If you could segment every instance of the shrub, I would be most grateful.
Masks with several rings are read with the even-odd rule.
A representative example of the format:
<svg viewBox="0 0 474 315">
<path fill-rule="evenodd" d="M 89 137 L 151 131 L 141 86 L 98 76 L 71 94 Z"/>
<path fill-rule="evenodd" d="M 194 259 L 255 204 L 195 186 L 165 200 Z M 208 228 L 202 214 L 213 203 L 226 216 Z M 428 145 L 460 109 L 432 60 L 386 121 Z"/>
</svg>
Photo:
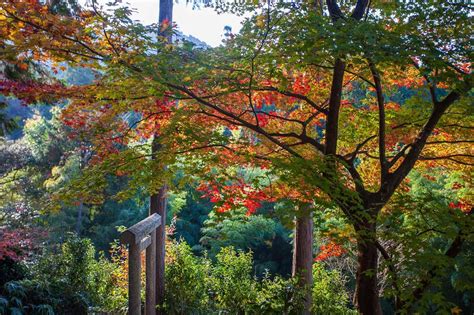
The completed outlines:
<svg viewBox="0 0 474 315">
<path fill-rule="evenodd" d="M 345 287 L 345 281 L 339 272 L 335 270 L 327 271 L 321 263 L 315 263 L 313 266 L 313 276 L 314 282 L 312 290 L 313 306 L 313 313 L 318 314 L 329 314 L 342 315 L 357 314 L 357 312 L 349 308 L 349 296 Z"/>
<path fill-rule="evenodd" d="M 259 284 L 259 289 L 257 293 L 257 304 L 253 313 L 258 314 L 299 314 L 302 310 L 304 294 L 297 286 L 297 279 L 293 278 L 287 279 L 277 276 L 272 279 L 266 274 Z"/>
<path fill-rule="evenodd" d="M 89 309 L 93 307 L 106 311 L 113 311 L 116 315 L 118 309 L 126 303 L 126 297 L 120 300 L 120 304 L 116 302 L 117 297 L 111 293 L 116 286 L 114 275 L 119 266 L 110 262 L 102 255 L 95 260 L 95 249 L 90 240 L 71 237 L 61 246 L 59 253 L 45 253 L 31 269 L 27 278 L 19 281 L 11 281 L 5 284 L 2 293 L 3 297 L 0 301 L 0 307 L 10 310 L 14 307 L 18 312 L 30 314 L 48 314 L 53 311 L 57 314 L 87 314 Z"/>
<path fill-rule="evenodd" d="M 167 251 L 166 278 L 166 307 L 168 314 L 209 314 L 209 298 L 207 285 L 210 266 L 210 261 L 204 258 L 199 258 L 193 255 L 190 246 L 184 242 L 174 242 L 169 244 Z"/>
<path fill-rule="evenodd" d="M 167 249 L 166 282 L 166 302 L 165 309 L 170 314 L 298 314 L 302 311 L 304 295 L 304 291 L 298 287 L 298 280 L 293 278 L 287 279 L 278 276 L 272 277 L 268 273 L 260 280 L 253 276 L 252 265 L 252 253 L 237 251 L 232 247 L 225 247 L 217 254 L 215 264 L 206 258 L 193 256 L 190 246 L 183 242 L 170 242 Z M 348 307 L 349 299 L 344 286 L 344 280 L 337 271 L 327 271 L 319 264 L 315 264 L 314 274 L 315 282 L 313 289 L 314 308 L 313 314 L 357 314 Z"/>
<path fill-rule="evenodd" d="M 210 279 L 211 291 L 216 304 L 217 309 L 235 314 L 240 314 L 250 310 L 255 303 L 256 297 L 256 281 L 252 276 L 252 256 L 251 252 L 245 253 L 241 251 L 237 252 L 233 247 L 225 247 L 216 255 L 216 264 L 213 266 Z"/>
<path fill-rule="evenodd" d="M 26 266 L 21 262 L 13 259 L 9 257 L 3 257 L 3 259 L 0 259 L 0 288 L 2 288 L 7 282 L 11 281 L 20 280 L 24 278 L 27 272 Z"/>
<path fill-rule="evenodd" d="M 5 284 L 2 289 L 2 295 L 0 295 L 0 314 L 7 314 L 11 315 L 16 314 L 50 315 L 54 314 L 52 304 L 56 302 L 50 296 L 46 290 L 30 280 L 21 280 L 19 281 L 11 281 Z"/>
<path fill-rule="evenodd" d="M 166 302 L 162 307 L 170 314 L 300 314 L 303 306 L 304 292 L 298 285 L 297 279 L 286 279 L 279 276 L 271 277 L 268 271 L 261 280 L 254 275 L 251 252 L 238 251 L 231 247 L 225 247 L 217 254 L 214 263 L 206 257 L 195 256 L 187 242 L 168 242 L 167 247 L 166 278 Z M 24 280 L 6 282 L 0 293 L 0 314 L 54 314 L 87 314 L 90 310 L 118 314 L 127 313 L 127 256 L 124 248 L 114 243 L 111 262 L 101 255 L 95 259 L 95 249 L 89 240 L 72 237 L 60 247 L 60 252 L 55 254 L 49 253 L 43 255 Z M 313 270 L 314 283 L 313 290 L 313 314 L 357 314 L 348 308 L 349 298 L 344 286 L 344 280 L 338 271 L 326 271 L 323 265 L 316 263 Z"/>
<path fill-rule="evenodd" d="M 111 278 L 111 273 L 114 267 L 103 257 L 95 260 L 95 249 L 90 240 L 86 239 L 80 239 L 76 237 L 70 237 L 61 247 L 60 253 L 56 254 L 45 254 L 34 268 L 33 273 L 33 278 L 50 291 L 53 296 L 58 297 L 61 302 L 56 305 L 55 310 L 62 313 L 67 313 L 74 309 L 74 314 L 86 314 L 89 307 L 96 306 L 107 306 L 108 292 L 114 285 Z"/>
</svg>

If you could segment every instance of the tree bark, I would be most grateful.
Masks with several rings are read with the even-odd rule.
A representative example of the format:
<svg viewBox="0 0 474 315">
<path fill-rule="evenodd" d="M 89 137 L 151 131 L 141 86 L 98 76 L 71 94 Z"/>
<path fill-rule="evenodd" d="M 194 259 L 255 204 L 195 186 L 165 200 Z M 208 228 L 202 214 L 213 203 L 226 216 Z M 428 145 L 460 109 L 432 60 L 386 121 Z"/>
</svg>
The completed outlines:
<svg viewBox="0 0 474 315">
<path fill-rule="evenodd" d="M 163 185 L 157 193 L 150 196 L 150 214 L 156 213 L 160 215 L 162 224 L 156 229 L 156 240 L 155 244 L 156 248 L 156 291 L 155 289 L 156 295 L 155 299 L 157 304 L 161 307 L 165 301 L 165 254 L 166 230 L 167 198 L 166 200 L 167 186 Z M 161 309 L 157 309 L 157 314 L 165 314 Z"/>
<path fill-rule="evenodd" d="M 156 314 L 166 314 L 162 309 L 165 301 L 165 255 L 166 233 L 167 201 L 166 197 L 167 193 L 167 186 L 163 185 L 157 193 L 150 196 L 150 214 L 156 213 L 160 215 L 162 224 L 158 228 L 156 231 L 156 284 L 156 295 L 155 299 L 158 306 Z M 160 0 L 159 5 L 159 26 L 166 22 L 171 26 L 172 20 L 173 4 L 173 0 Z M 157 133 L 155 134 L 152 143 L 152 158 L 155 158 L 155 154 L 160 150 L 160 146 Z M 171 36 L 169 36 L 168 41 L 172 42 Z"/>
<path fill-rule="evenodd" d="M 141 315 L 141 259 L 140 250 L 137 244 L 131 243 L 129 249 L 129 284 L 128 288 L 129 298 L 129 304 L 128 315 Z"/>
<path fill-rule="evenodd" d="M 156 278 L 156 247 L 156 229 L 150 233 L 151 242 L 150 246 L 146 250 L 146 280 L 145 311 L 145 315 L 151 315 L 156 314 Z"/>
<path fill-rule="evenodd" d="M 298 277 L 300 286 L 307 290 L 305 297 L 305 302 L 303 314 L 310 314 L 312 302 L 311 290 L 313 282 L 312 270 L 313 254 L 312 250 L 313 242 L 313 223 L 311 214 L 309 213 L 296 219 L 296 224 L 294 233 L 293 250 L 292 275 L 294 277 Z"/>
<path fill-rule="evenodd" d="M 170 26 L 172 22 L 173 4 L 173 0 L 160 0 L 159 13 L 159 23 L 160 25 L 167 20 Z M 171 38 L 168 39 L 171 41 Z"/>
<path fill-rule="evenodd" d="M 374 222 L 366 225 L 356 225 L 355 227 L 358 238 L 357 240 L 358 254 L 358 266 L 356 278 L 356 289 L 354 299 L 355 304 L 359 312 L 363 315 L 382 315 L 381 307 L 378 294 L 378 283 L 377 279 L 378 261 L 378 251 L 376 243 L 376 226 Z"/>
<path fill-rule="evenodd" d="M 325 155 L 335 155 L 337 151 L 338 129 L 338 124 L 342 93 L 344 73 L 345 69 L 345 63 L 339 58 L 337 58 L 334 66 L 333 77 L 329 102 L 329 111 L 327 117 L 325 137 Z"/>
<path fill-rule="evenodd" d="M 156 314 L 165 314 L 160 308 L 165 302 L 165 254 L 166 232 L 166 225 L 167 203 L 166 197 L 167 191 L 167 186 L 163 185 L 158 192 L 150 196 L 150 214 L 156 213 L 160 215 L 162 224 L 156 230 L 156 270 L 156 296 L 155 298 L 157 305 L 161 306 L 157 310 Z M 154 158 L 154 154 L 158 152 L 160 148 L 157 140 L 155 136 L 152 145 L 152 158 Z"/>
</svg>

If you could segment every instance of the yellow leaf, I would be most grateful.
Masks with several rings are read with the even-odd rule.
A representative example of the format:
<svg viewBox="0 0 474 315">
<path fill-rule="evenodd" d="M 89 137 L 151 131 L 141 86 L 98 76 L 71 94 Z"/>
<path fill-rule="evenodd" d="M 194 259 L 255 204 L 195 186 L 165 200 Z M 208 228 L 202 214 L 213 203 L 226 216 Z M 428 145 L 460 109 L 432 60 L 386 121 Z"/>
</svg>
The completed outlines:
<svg viewBox="0 0 474 315">
<path fill-rule="evenodd" d="M 263 15 L 261 15 L 256 18 L 256 26 L 260 28 L 266 27 L 265 26 L 265 16 Z"/>
</svg>

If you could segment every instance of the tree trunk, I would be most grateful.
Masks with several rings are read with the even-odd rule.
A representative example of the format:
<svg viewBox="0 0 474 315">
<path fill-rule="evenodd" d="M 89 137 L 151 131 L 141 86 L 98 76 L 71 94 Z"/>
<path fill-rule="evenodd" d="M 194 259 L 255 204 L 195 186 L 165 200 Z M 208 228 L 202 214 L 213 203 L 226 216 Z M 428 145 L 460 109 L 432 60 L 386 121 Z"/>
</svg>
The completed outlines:
<svg viewBox="0 0 474 315">
<path fill-rule="evenodd" d="M 167 202 L 166 198 L 167 190 L 167 186 L 163 185 L 157 193 L 150 196 L 150 214 L 156 213 L 161 216 L 161 224 L 156 231 L 156 274 L 156 303 L 161 307 L 165 301 L 165 261 L 166 225 Z M 158 309 L 156 314 L 164 314 L 164 312 Z"/>
<path fill-rule="evenodd" d="M 159 24 L 161 24 L 166 21 L 168 21 L 169 25 L 171 25 L 173 18 L 172 20 L 173 4 L 173 0 L 160 0 L 159 13 Z M 171 41 L 171 38 L 169 38 L 169 41 Z"/>
<path fill-rule="evenodd" d="M 167 203 L 166 197 L 167 191 L 167 186 L 163 185 L 158 192 L 150 196 L 150 214 L 156 213 L 160 215 L 162 224 L 156 229 L 156 267 L 156 295 L 155 299 L 158 306 L 159 304 L 156 314 L 165 314 L 161 309 L 165 301 L 165 254 L 166 232 L 166 225 Z M 155 154 L 160 150 L 160 146 L 156 134 L 152 142 L 152 159 L 155 159 Z"/>
<path fill-rule="evenodd" d="M 359 225 L 355 227 L 358 238 L 358 265 L 356 281 L 356 290 L 354 300 L 356 306 L 359 312 L 363 315 L 382 315 L 378 292 L 377 272 L 378 266 L 378 250 L 376 246 L 376 228 L 375 223 L 364 226 Z"/>
<path fill-rule="evenodd" d="M 165 254 L 166 232 L 167 201 L 166 197 L 167 193 L 167 186 L 163 185 L 157 193 L 150 196 L 150 214 L 157 213 L 161 216 L 161 220 L 162 224 L 158 227 L 156 233 L 156 302 L 159 307 L 156 312 L 156 314 L 166 314 L 162 309 L 165 301 Z M 166 20 L 170 26 L 172 22 L 173 0 L 160 0 L 159 5 L 159 23 L 160 27 Z M 155 155 L 160 149 L 160 146 L 157 135 L 155 133 L 152 144 L 152 159 Z M 171 36 L 169 36 L 168 41 L 171 42 Z"/>
<path fill-rule="evenodd" d="M 313 282 L 312 270 L 313 254 L 312 250 L 313 242 L 313 223 L 311 214 L 309 213 L 296 219 L 296 224 L 294 233 L 293 250 L 292 275 L 294 277 L 299 277 L 299 283 L 307 292 L 305 297 L 304 314 L 310 314 L 312 302 L 311 290 Z"/>
</svg>

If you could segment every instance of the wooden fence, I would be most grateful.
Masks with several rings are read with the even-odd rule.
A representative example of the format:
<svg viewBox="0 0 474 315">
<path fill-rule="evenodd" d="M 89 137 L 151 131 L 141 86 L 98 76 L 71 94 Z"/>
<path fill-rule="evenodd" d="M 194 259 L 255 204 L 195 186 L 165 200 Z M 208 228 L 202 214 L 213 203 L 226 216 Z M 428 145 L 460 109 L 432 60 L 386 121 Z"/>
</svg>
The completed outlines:
<svg viewBox="0 0 474 315">
<path fill-rule="evenodd" d="M 141 252 L 146 249 L 146 282 L 145 315 L 154 315 L 156 312 L 156 252 L 156 230 L 161 224 L 161 217 L 155 213 L 124 231 L 120 236 L 121 243 L 129 246 L 129 281 L 128 285 L 129 301 L 128 315 L 141 315 Z"/>
</svg>

